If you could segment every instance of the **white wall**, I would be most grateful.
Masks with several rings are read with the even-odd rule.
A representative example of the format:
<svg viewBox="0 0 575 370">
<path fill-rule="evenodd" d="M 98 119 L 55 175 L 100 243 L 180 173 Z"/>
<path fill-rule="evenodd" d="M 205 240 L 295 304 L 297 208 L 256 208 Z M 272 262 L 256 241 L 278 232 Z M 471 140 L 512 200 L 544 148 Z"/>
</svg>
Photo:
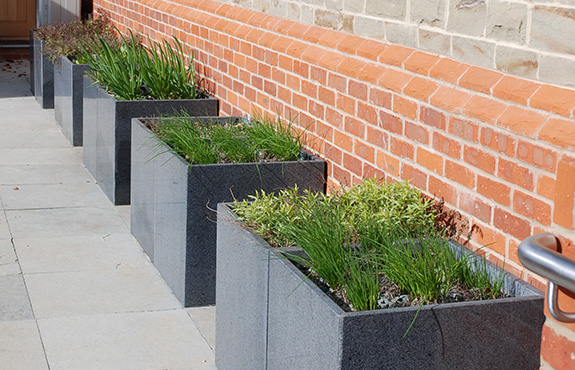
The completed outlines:
<svg viewBox="0 0 575 370">
<path fill-rule="evenodd" d="M 55 24 L 61 22 L 65 22 L 80 18 L 81 10 L 81 0 L 36 0 L 38 1 L 37 5 L 38 13 L 37 19 L 38 25 L 49 24 Z"/>
</svg>

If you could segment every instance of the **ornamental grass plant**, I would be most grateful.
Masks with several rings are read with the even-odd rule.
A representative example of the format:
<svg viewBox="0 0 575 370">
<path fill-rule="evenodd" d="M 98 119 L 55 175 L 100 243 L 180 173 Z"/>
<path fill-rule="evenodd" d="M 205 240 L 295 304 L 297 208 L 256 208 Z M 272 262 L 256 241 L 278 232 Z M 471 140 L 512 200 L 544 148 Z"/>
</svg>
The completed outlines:
<svg viewBox="0 0 575 370">
<path fill-rule="evenodd" d="M 235 202 L 233 209 L 241 221 L 274 246 L 298 246 L 306 253 L 305 257 L 290 253 L 288 257 L 306 268 L 310 278 L 326 285 L 326 289 L 344 302 L 344 309 L 358 311 L 382 308 L 502 297 L 502 275 L 491 277 L 485 258 L 474 253 L 461 253 L 451 241 L 451 232 L 437 220 L 444 218 L 434 202 L 426 198 L 406 182 L 378 184 L 374 178 L 348 189 L 328 195 L 298 194 L 296 189 L 282 191 L 277 195 L 259 193 L 248 200 Z"/>
<path fill-rule="evenodd" d="M 150 127 L 160 140 L 165 143 L 191 164 L 238 163 L 243 163 L 273 161 L 295 161 L 299 159 L 303 145 L 301 138 L 296 132 L 291 122 L 284 123 L 280 118 L 272 119 L 266 117 L 256 116 L 247 122 L 235 122 L 231 120 L 222 124 L 217 122 L 195 119 L 183 111 L 177 115 L 161 117 L 157 122 Z"/>
</svg>

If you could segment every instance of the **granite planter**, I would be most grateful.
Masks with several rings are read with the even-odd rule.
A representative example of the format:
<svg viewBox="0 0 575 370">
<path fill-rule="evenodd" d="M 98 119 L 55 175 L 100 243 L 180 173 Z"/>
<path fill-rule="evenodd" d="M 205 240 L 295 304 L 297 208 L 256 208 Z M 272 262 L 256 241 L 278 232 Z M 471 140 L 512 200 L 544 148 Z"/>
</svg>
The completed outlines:
<svg viewBox="0 0 575 370">
<path fill-rule="evenodd" d="M 298 184 L 299 188 L 314 191 L 325 191 L 326 163 L 305 152 L 301 153 L 305 160 L 289 162 L 195 165 L 190 165 L 163 143 L 137 119 L 134 119 L 132 130 L 132 183 L 131 230 L 177 297 L 186 306 L 214 305 L 216 292 L 216 210 L 217 203 L 243 199 L 259 190 L 271 192 Z M 240 118 L 223 118 L 219 121 L 236 120 Z"/>
<path fill-rule="evenodd" d="M 59 62 L 54 65 L 54 112 L 56 121 L 60 126 L 65 136 L 72 145 L 77 146 L 82 146 L 83 123 L 83 76 L 89 69 L 88 65 L 84 64 L 76 64 L 66 57 L 62 55 Z"/>
<path fill-rule="evenodd" d="M 44 47 L 44 41 L 39 40 L 35 35 L 34 30 L 30 30 L 30 44 L 32 48 L 30 68 L 31 88 L 32 92 L 43 109 L 50 109 L 54 108 L 54 64 L 50 61 L 46 55 L 42 54 Z"/>
<path fill-rule="evenodd" d="M 216 364 L 219 369 L 394 369 L 539 369 L 541 332 L 544 321 L 542 293 L 510 274 L 505 275 L 504 290 L 515 297 L 503 299 L 453 303 L 423 306 L 409 332 L 404 336 L 418 309 L 413 307 L 357 312 L 345 312 L 326 295 L 278 250 L 270 248 L 266 242 L 242 226 L 226 205 L 219 205 L 217 259 L 216 338 Z M 494 272 L 499 270 L 494 265 L 490 265 Z M 454 243 L 453 248 L 462 248 Z"/>
<path fill-rule="evenodd" d="M 198 99 L 168 100 L 136 100 L 132 101 L 118 100 L 112 96 L 102 87 L 96 84 L 88 76 L 84 76 L 83 91 L 83 159 L 85 165 L 109 199 L 116 205 L 130 205 L 130 193 L 131 119 L 137 117 L 149 117 L 185 111 L 192 116 L 218 115 L 218 100 L 208 96 Z"/>
</svg>

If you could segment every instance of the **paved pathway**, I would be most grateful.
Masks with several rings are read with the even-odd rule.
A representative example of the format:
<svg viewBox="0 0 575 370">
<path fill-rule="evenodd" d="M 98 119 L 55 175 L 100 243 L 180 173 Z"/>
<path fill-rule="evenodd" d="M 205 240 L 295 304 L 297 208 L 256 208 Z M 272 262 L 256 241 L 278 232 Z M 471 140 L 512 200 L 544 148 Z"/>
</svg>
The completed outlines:
<svg viewBox="0 0 575 370">
<path fill-rule="evenodd" d="M 29 91 L 27 62 L 8 63 L 0 59 L 0 369 L 52 370 L 119 369 L 214 369 L 214 327 L 215 311 L 213 307 L 183 309 L 129 231 L 129 207 L 113 207 L 81 163 L 81 148 L 73 148 L 64 137 L 54 119 L 53 110 L 42 110 Z"/>
</svg>

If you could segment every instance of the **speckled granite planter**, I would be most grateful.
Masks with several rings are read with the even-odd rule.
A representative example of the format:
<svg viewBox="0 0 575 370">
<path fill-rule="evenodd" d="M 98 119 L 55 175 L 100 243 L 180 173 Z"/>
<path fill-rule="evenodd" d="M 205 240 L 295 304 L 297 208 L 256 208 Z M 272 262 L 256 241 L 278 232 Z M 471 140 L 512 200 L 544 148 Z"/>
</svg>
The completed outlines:
<svg viewBox="0 0 575 370">
<path fill-rule="evenodd" d="M 117 205 L 125 205 L 130 204 L 130 187 L 131 119 L 137 117 L 150 117 L 182 111 L 186 111 L 192 116 L 218 115 L 218 100 L 212 97 L 197 99 L 175 100 L 144 100 L 130 101 L 118 100 L 110 95 L 100 85 L 95 85 L 89 77 L 85 75 L 83 87 L 83 159 L 86 167 L 98 182 L 99 186 L 113 203 Z"/>
<path fill-rule="evenodd" d="M 156 138 L 139 120 L 134 119 L 132 130 L 132 183 L 131 230 L 175 294 L 177 298 L 187 306 L 201 306 L 215 303 L 216 285 L 216 209 L 217 203 L 243 199 L 261 189 L 271 192 L 297 184 L 300 188 L 315 191 L 325 191 L 326 163 L 304 152 L 306 160 L 290 162 L 196 165 L 190 165 Z M 158 151 L 158 144 L 163 148 Z"/>
<path fill-rule="evenodd" d="M 84 64 L 75 64 L 66 57 L 61 56 L 59 63 L 54 64 L 54 111 L 55 119 L 62 129 L 65 136 L 72 145 L 77 146 L 82 146 L 82 140 L 83 129 L 82 125 L 83 119 L 83 76 L 89 69 L 88 65 Z"/>
<path fill-rule="evenodd" d="M 412 307 L 358 312 L 345 312 L 277 250 L 272 249 L 259 237 L 242 227 L 225 205 L 219 205 L 217 262 L 216 339 L 216 364 L 219 369 L 481 369 L 539 369 L 541 332 L 544 321 L 542 293 L 508 273 L 505 277 L 505 291 L 515 294 L 514 298 L 423 306 L 409 333 L 403 337 L 419 307 Z"/>
<path fill-rule="evenodd" d="M 31 88 L 32 92 L 43 109 L 50 109 L 54 108 L 54 65 L 45 54 L 41 54 L 44 47 L 44 42 L 35 37 L 34 30 L 30 30 L 30 43 L 32 48 L 30 68 Z"/>
</svg>

